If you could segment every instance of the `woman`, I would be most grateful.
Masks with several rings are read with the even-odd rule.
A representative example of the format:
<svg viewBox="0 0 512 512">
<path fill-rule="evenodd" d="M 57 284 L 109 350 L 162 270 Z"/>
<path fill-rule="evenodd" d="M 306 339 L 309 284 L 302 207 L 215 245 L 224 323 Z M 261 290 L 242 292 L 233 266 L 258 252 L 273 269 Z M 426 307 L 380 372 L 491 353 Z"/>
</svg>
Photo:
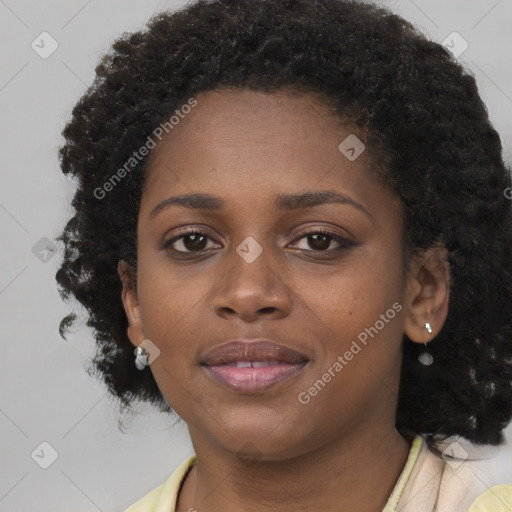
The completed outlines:
<svg viewBox="0 0 512 512">
<path fill-rule="evenodd" d="M 121 37 L 99 64 L 95 82 L 74 109 L 61 152 L 62 170 L 77 179 L 74 216 L 64 229 L 65 257 L 57 276 L 64 296 L 73 295 L 87 308 L 99 348 L 94 364 L 113 395 L 127 408 L 137 398 L 178 414 L 187 424 L 195 451 L 165 482 L 129 508 L 129 512 L 265 510 L 408 511 L 495 511 L 512 507 L 512 478 L 483 489 L 470 444 L 499 445 L 512 413 L 512 214 L 506 191 L 511 186 L 498 135 L 490 123 L 473 78 L 441 46 L 425 39 L 407 22 L 383 8 L 344 0 L 222 0 L 196 3 L 176 13 L 163 13 L 151 20 L 146 30 Z"/>
</svg>

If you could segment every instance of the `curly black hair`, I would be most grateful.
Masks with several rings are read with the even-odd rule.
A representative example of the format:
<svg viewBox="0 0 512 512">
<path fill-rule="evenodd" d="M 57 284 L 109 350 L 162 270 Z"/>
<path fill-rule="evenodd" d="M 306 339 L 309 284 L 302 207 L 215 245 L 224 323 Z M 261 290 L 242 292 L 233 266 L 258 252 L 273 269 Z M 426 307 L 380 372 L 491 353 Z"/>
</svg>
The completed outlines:
<svg viewBox="0 0 512 512">
<path fill-rule="evenodd" d="M 121 258 L 136 268 L 138 210 L 147 168 L 148 155 L 110 189 L 105 201 L 97 191 L 146 143 L 148 136 L 178 108 L 200 92 L 224 87 L 272 92 L 288 87 L 322 95 L 333 105 L 339 118 L 361 128 L 368 153 L 379 163 L 381 181 L 401 198 L 405 214 L 403 240 L 409 255 L 441 242 L 448 251 L 450 270 L 450 306 L 446 323 L 430 345 L 435 364 L 425 367 L 417 361 L 423 347 L 404 336 L 400 389 L 396 420 L 397 430 L 423 434 L 432 441 L 460 435 L 478 444 L 502 444 L 503 430 L 512 417 L 512 207 L 505 191 L 511 186 L 510 170 L 503 161 L 500 137 L 490 122 L 473 77 L 442 45 L 430 41 L 408 22 L 382 7 L 350 0 L 200 0 L 176 12 L 163 12 L 153 17 L 141 31 L 123 34 L 97 64 L 95 80 L 74 108 L 63 134 L 65 141 L 59 152 L 62 171 L 76 179 L 77 188 L 72 204 L 74 211 L 60 238 L 65 246 L 63 262 L 56 276 L 63 299 L 73 295 L 86 309 L 98 348 L 93 367 L 125 409 L 136 399 L 171 411 L 149 368 L 139 372 L 134 365 L 133 347 L 127 336 L 127 321 L 120 297 L 123 286 L 116 270 Z M 61 328 L 69 327 L 74 314 L 64 318 Z"/>
</svg>

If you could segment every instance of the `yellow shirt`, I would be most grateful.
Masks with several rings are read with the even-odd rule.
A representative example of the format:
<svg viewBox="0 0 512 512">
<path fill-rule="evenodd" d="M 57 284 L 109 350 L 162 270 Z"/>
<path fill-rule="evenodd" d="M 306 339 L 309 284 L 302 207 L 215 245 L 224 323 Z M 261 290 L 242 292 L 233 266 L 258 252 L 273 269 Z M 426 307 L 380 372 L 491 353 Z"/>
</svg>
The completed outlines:
<svg viewBox="0 0 512 512">
<path fill-rule="evenodd" d="M 457 467 L 449 465 L 445 460 L 432 453 L 420 436 L 415 436 L 406 463 L 382 512 L 464 512 L 512 512 L 512 485 L 496 485 L 481 494 L 476 483 L 480 480 L 470 460 Z M 123 512 L 174 512 L 180 487 L 189 470 L 195 464 L 196 456 L 192 455 L 179 466 L 165 482 L 139 500 Z"/>
</svg>

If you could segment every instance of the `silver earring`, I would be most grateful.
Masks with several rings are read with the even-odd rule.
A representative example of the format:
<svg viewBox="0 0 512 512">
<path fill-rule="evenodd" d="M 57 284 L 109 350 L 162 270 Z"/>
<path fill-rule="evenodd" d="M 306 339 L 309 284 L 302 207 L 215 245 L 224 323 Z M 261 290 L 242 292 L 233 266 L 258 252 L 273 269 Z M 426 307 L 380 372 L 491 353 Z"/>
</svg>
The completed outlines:
<svg viewBox="0 0 512 512">
<path fill-rule="evenodd" d="M 134 350 L 135 360 L 135 366 L 136 366 L 138 370 L 142 370 L 147 366 L 149 365 L 149 361 L 148 359 L 149 355 L 145 348 L 139 347 L 138 347 Z"/>
<path fill-rule="evenodd" d="M 427 343 L 425 343 L 425 350 L 419 355 L 418 359 L 421 364 L 425 366 L 429 366 L 433 363 L 434 359 L 432 355 L 427 351 L 426 346 L 427 348 Z M 424 326 L 430 335 L 432 333 L 432 329 L 431 325 L 427 322 Z"/>
</svg>

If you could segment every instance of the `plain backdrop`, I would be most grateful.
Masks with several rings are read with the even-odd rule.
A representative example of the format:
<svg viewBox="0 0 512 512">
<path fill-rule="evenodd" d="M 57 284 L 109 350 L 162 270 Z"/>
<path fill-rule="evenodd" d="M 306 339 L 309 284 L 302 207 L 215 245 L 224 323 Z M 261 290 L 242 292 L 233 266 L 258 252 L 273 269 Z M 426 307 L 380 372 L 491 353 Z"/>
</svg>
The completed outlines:
<svg viewBox="0 0 512 512">
<path fill-rule="evenodd" d="M 179 8 L 185 2 L 154 0 L 46 0 L 0 0 L 1 74 L 0 78 L 1 164 L 0 215 L 2 234 L 0 301 L 3 334 L 0 367 L 0 512 L 57 511 L 110 512 L 122 510 L 162 482 L 180 462 L 193 452 L 185 424 L 146 406 L 134 417 L 125 417 L 125 432 L 118 429 L 119 412 L 114 401 L 109 398 L 102 383 L 91 378 L 83 369 L 95 350 L 91 332 L 80 321 L 66 342 L 58 335 L 58 323 L 72 308 L 60 300 L 54 278 L 60 259 L 59 248 L 51 253 L 51 243 L 71 214 L 72 183 L 67 181 L 58 168 L 57 150 L 62 141 L 60 134 L 74 104 L 92 81 L 97 60 L 121 32 L 139 29 L 156 11 Z M 512 0 L 400 0 L 381 2 L 414 23 L 432 39 L 441 42 L 456 31 L 458 48 L 469 45 L 459 58 L 474 74 L 492 121 L 503 139 L 505 158 L 510 166 L 512 151 Z M 488 465 L 503 472 L 512 454 L 510 443 Z M 57 44 L 57 48 L 47 59 L 40 56 Z"/>
</svg>

